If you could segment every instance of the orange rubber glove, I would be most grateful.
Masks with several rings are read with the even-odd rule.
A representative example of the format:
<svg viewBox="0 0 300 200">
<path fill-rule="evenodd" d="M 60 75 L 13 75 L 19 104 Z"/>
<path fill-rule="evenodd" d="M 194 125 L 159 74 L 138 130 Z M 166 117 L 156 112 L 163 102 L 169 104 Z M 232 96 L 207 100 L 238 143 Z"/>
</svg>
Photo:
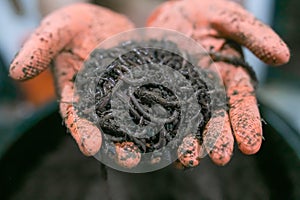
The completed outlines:
<svg viewBox="0 0 300 200">
<path fill-rule="evenodd" d="M 234 61 L 240 64 L 239 59 L 242 55 L 238 48 L 234 48 L 227 40 L 232 40 L 249 48 L 260 58 L 269 64 L 279 65 L 289 61 L 289 50 L 279 37 L 268 27 L 259 22 L 251 15 L 238 5 L 222 0 L 186 0 L 184 1 L 172 1 L 164 4 L 149 18 L 148 25 L 172 29 L 179 31 L 193 38 L 207 49 L 217 63 L 226 87 L 230 108 L 222 134 L 209 154 L 214 162 L 220 165 L 226 164 L 231 158 L 234 140 L 232 134 L 231 127 L 241 150 L 247 154 L 253 154 L 259 150 L 262 139 L 261 121 L 254 92 L 254 88 L 247 70 L 243 67 L 233 65 Z M 49 66 L 53 61 L 54 65 L 54 74 L 60 101 L 60 112 L 67 126 L 82 152 L 86 155 L 94 155 L 101 148 L 102 134 L 98 128 L 86 119 L 79 118 L 72 104 L 74 93 L 74 77 L 91 51 L 103 40 L 117 33 L 134 28 L 133 24 L 125 17 L 102 7 L 86 4 L 75 4 L 56 11 L 44 19 L 40 26 L 30 37 L 11 64 L 10 73 L 11 77 L 18 80 L 25 80 L 35 77 Z M 195 166 L 199 164 L 200 142 L 195 138 L 186 138 L 180 148 L 179 153 L 179 159 L 184 166 Z M 130 142 L 115 145 L 118 158 L 125 158 L 130 148 L 136 153 L 136 147 Z M 137 159 L 119 160 L 119 164 L 129 168 L 138 165 L 140 156 L 138 154 Z M 218 118 L 212 118 L 208 124 L 218 123 Z M 212 136 L 204 133 L 203 143 Z M 192 149 L 186 146 L 189 140 L 194 144 Z M 182 147 L 187 153 L 181 154 Z M 209 66 L 209 61 L 201 61 L 205 63 Z"/>
</svg>

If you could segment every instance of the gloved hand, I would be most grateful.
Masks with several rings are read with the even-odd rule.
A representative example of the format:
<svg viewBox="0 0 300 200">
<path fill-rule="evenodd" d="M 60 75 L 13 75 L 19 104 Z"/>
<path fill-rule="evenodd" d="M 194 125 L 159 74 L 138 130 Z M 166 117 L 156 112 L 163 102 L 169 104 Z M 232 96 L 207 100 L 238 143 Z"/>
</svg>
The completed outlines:
<svg viewBox="0 0 300 200">
<path fill-rule="evenodd" d="M 238 60 L 229 56 L 240 57 L 241 53 L 230 45 L 226 39 L 231 39 L 247 47 L 269 64 L 281 64 L 287 62 L 289 58 L 289 52 L 286 46 L 271 29 L 258 22 L 249 14 L 240 7 L 223 0 L 205 0 L 201 1 L 185 0 L 187 1 L 169 2 L 164 4 L 150 17 L 148 25 L 174 29 L 184 33 L 194 38 L 204 46 L 218 62 L 219 69 L 224 79 L 230 106 L 229 116 L 223 131 L 210 155 L 215 163 L 222 165 L 229 161 L 232 153 L 233 145 L 233 138 L 231 131 L 231 125 L 242 152 L 249 154 L 254 153 L 259 149 L 262 139 L 261 124 L 253 87 L 250 76 L 243 67 L 233 65 Z M 102 136 L 100 130 L 86 119 L 79 118 L 72 104 L 74 91 L 74 82 L 73 78 L 90 52 L 103 40 L 117 33 L 133 28 L 132 23 L 125 17 L 101 7 L 85 4 L 76 4 L 57 11 L 44 19 L 41 25 L 32 35 L 11 64 L 10 76 L 18 80 L 26 80 L 38 75 L 53 62 L 58 95 L 60 100 L 60 110 L 67 126 L 82 152 L 86 155 L 94 155 L 101 146 Z M 196 138 L 186 138 L 182 146 L 185 150 L 191 148 L 184 145 L 188 140 L 192 140 L 195 148 L 190 155 L 179 155 L 180 161 L 186 166 L 195 166 L 199 163 L 200 143 Z M 118 155 L 120 165 L 127 167 L 132 167 L 139 163 L 138 159 L 131 159 L 125 160 L 120 158 L 126 157 L 128 150 L 137 151 L 132 143 L 116 144 L 116 151 Z M 214 123 L 219 120 L 213 117 L 208 123 Z M 210 135 L 204 133 L 204 140 L 209 139 Z"/>
<path fill-rule="evenodd" d="M 179 159 L 184 166 L 195 166 L 199 164 L 199 155 L 204 153 L 200 151 L 207 151 L 213 162 L 219 165 L 224 165 L 229 161 L 232 155 L 234 141 L 233 134 L 241 151 L 245 154 L 254 154 L 259 150 L 261 145 L 263 136 L 260 116 L 255 95 L 255 86 L 254 88 L 255 77 L 251 69 L 244 61 L 239 45 L 245 46 L 253 52 L 256 56 L 269 65 L 280 65 L 288 62 L 290 55 L 289 50 L 286 45 L 272 29 L 259 21 L 236 3 L 225 0 L 186 0 L 182 1 L 170 1 L 163 4 L 155 10 L 148 20 L 147 26 L 161 27 L 179 31 L 199 42 L 210 54 L 222 76 L 228 99 L 229 109 L 223 128 L 217 125 L 220 121 L 220 118 L 211 118 L 208 124 L 216 124 L 214 127 L 216 131 L 221 128 L 223 130 L 212 149 L 208 149 L 206 144 L 213 135 L 213 131 L 203 133 L 203 143 L 194 137 L 188 137 L 185 139 L 181 149 L 178 153 Z M 201 61 L 200 66 L 207 67 L 212 64 L 209 59 L 206 61 Z"/>
<path fill-rule="evenodd" d="M 86 155 L 94 155 L 101 147 L 102 138 L 100 130 L 90 122 L 85 119 L 79 118 L 75 111 L 72 103 L 74 92 L 74 82 L 73 78 L 82 66 L 84 61 L 92 50 L 102 41 L 111 36 L 120 32 L 133 28 L 133 25 L 126 17 L 104 8 L 95 5 L 79 3 L 55 11 L 44 19 L 41 24 L 30 37 L 24 45 L 11 64 L 10 71 L 10 76 L 17 80 L 28 80 L 38 75 L 53 63 L 53 71 L 56 83 L 58 96 L 60 103 L 60 111 L 67 127 L 76 141 L 81 151 Z"/>
</svg>

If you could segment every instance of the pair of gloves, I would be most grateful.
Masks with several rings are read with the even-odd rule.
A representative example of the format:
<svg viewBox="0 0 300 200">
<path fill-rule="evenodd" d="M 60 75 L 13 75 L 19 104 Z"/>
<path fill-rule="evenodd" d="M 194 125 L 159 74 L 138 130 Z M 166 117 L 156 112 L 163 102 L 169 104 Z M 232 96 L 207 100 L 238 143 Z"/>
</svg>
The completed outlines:
<svg viewBox="0 0 300 200">
<path fill-rule="evenodd" d="M 242 62 L 243 56 L 236 44 L 244 46 L 251 50 L 256 56 L 269 65 L 280 65 L 288 62 L 290 55 L 288 47 L 272 29 L 258 20 L 239 5 L 226 0 L 183 0 L 179 1 L 169 1 L 164 3 L 155 10 L 148 19 L 146 27 L 158 27 L 176 30 L 199 42 L 212 57 L 223 79 L 228 99 L 229 110 L 226 114 L 224 127 L 214 146 L 208 153 L 213 162 L 219 165 L 224 165 L 229 162 L 233 152 L 234 140 L 238 145 L 239 149 L 245 154 L 255 154 L 260 148 L 263 139 L 261 120 L 257 104 L 252 76 L 245 67 L 246 63 Z M 75 4 L 56 11 L 46 17 L 26 42 L 11 64 L 10 69 L 10 76 L 17 80 L 28 80 L 38 75 L 53 64 L 53 70 L 60 102 L 60 113 L 67 127 L 78 144 L 81 151 L 88 156 L 93 155 L 99 151 L 102 141 L 101 131 L 92 123 L 85 119 L 79 117 L 72 105 L 65 102 L 72 102 L 74 93 L 74 77 L 81 67 L 85 59 L 94 48 L 102 41 L 115 34 L 135 28 L 131 21 L 124 16 L 102 7 L 89 4 Z M 178 154 L 179 161 L 185 166 L 195 166 L 199 164 L 199 157 L 201 146 L 197 138 L 185 138 L 180 148 L 185 148 L 189 153 L 184 155 Z M 118 152 L 124 153 L 126 146 L 118 145 Z M 219 118 L 213 118 L 207 123 L 210 125 L 218 122 Z M 203 144 L 211 136 L 203 132 Z M 123 163 L 123 165 L 130 167 L 130 161 Z M 192 144 L 192 148 L 188 145 L 184 143 Z M 211 65 L 208 61 L 205 65 Z"/>
</svg>

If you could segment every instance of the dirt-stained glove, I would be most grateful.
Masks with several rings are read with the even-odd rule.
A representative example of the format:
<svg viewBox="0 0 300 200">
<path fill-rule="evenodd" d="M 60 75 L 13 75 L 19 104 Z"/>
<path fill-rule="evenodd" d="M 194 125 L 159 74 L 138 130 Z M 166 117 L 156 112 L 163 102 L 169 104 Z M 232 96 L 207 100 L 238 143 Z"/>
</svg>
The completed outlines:
<svg viewBox="0 0 300 200">
<path fill-rule="evenodd" d="M 217 65 L 217 67 L 221 74 L 226 90 L 229 107 L 228 113 L 225 117 L 226 121 L 223 128 L 218 126 L 219 118 L 211 118 L 207 125 L 215 124 L 216 131 L 221 128 L 223 130 L 212 149 L 206 149 L 206 143 L 213 135 L 213 131 L 203 133 L 203 142 L 194 137 L 189 137 L 184 140 L 181 151 L 178 151 L 179 159 L 184 166 L 195 166 L 199 164 L 199 156 L 205 148 L 214 163 L 221 165 L 228 163 L 232 156 L 234 141 L 234 137 L 241 151 L 245 154 L 254 154 L 260 149 L 263 137 L 262 132 L 261 118 L 259 112 L 255 95 L 255 76 L 249 65 L 244 60 L 240 45 L 244 46 L 251 50 L 256 56 L 269 65 L 280 65 L 288 62 L 290 55 L 288 47 L 272 29 L 258 20 L 238 4 L 225 0 L 185 0 L 181 1 L 172 1 L 166 2 L 157 8 L 148 19 L 147 26 L 160 27 L 176 30 L 194 39 L 203 46 Z M 201 61 L 201 66 L 209 66 L 212 62 L 209 59 Z"/>
<path fill-rule="evenodd" d="M 74 94 L 74 77 L 91 51 L 101 42 L 107 38 L 120 32 L 133 28 L 133 25 L 126 17 L 107 9 L 99 6 L 81 3 L 72 5 L 58 10 L 46 17 L 24 45 L 11 64 L 10 71 L 10 76 L 17 80 L 28 80 L 38 75 L 46 69 L 53 62 L 54 76 L 56 81 L 57 91 L 60 102 L 60 111 L 65 123 L 78 145 L 81 151 L 86 155 L 93 155 L 100 149 L 102 140 L 101 133 L 97 127 L 85 119 L 79 118 L 75 111 L 72 103 Z"/>
<path fill-rule="evenodd" d="M 218 65 L 218 69 L 221 73 L 226 87 L 230 105 L 229 114 L 225 116 L 227 121 L 224 127 L 212 126 L 217 129 L 223 128 L 222 134 L 218 138 L 214 147 L 209 153 L 213 161 L 220 165 L 226 164 L 231 158 L 234 142 L 231 127 L 241 150 L 247 154 L 253 154 L 259 150 L 262 138 L 261 122 L 255 96 L 253 83 L 248 66 L 242 59 L 242 54 L 234 42 L 246 46 L 260 58 L 269 64 L 278 65 L 287 62 L 289 58 L 289 52 L 286 46 L 271 29 L 259 22 L 238 5 L 222 0 L 187 0 L 185 1 L 174 1 L 163 4 L 149 19 L 148 25 L 177 30 L 193 38 L 203 45 Z M 53 70 L 60 102 L 60 110 L 67 126 L 82 152 L 86 155 L 93 155 L 100 150 L 102 140 L 102 133 L 93 123 L 84 118 L 80 118 L 72 104 L 79 99 L 74 99 L 74 78 L 91 51 L 102 41 L 115 34 L 133 28 L 132 23 L 125 17 L 102 7 L 86 4 L 75 4 L 56 11 L 44 19 L 41 25 L 30 37 L 11 64 L 10 76 L 18 80 L 26 80 L 36 76 L 53 63 Z M 199 164 L 200 147 L 212 136 L 204 131 L 202 144 L 197 138 L 185 138 L 178 151 L 179 160 L 186 166 L 195 166 Z M 117 162 L 121 165 L 128 168 L 134 167 L 139 163 L 141 155 L 133 142 L 117 142 L 115 150 L 117 154 Z M 212 118 L 207 124 L 218 124 L 219 118 Z M 210 65 L 210 59 L 200 61 L 201 66 Z"/>
</svg>

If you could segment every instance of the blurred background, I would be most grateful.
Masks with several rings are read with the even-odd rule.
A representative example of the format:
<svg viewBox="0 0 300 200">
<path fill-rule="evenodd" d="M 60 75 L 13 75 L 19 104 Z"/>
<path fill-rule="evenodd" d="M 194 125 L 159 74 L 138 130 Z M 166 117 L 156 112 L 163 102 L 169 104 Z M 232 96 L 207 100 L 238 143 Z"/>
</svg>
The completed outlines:
<svg viewBox="0 0 300 200">
<path fill-rule="evenodd" d="M 83 0 L 0 0 L 0 7 L 0 185 L 0 199 L 155 199 L 194 199 L 195 197 L 207 199 L 300 199 L 300 66 L 300 57 L 296 56 L 300 53 L 299 25 L 300 21 L 300 2 L 296 0 L 238 0 L 258 18 L 273 27 L 288 45 L 291 51 L 291 62 L 278 68 L 266 66 L 254 57 L 249 51 L 245 50 L 246 60 L 256 69 L 260 82 L 258 92 L 261 114 L 266 123 L 264 127 L 264 135 L 265 139 L 261 151 L 255 156 L 243 156 L 236 150 L 232 161 L 225 167 L 216 167 L 206 158 L 198 168 L 185 171 L 176 170 L 171 166 L 158 172 L 140 175 L 125 174 L 106 168 L 92 158 L 87 158 L 81 155 L 74 142 L 66 131 L 58 112 L 52 76 L 49 70 L 45 72 L 40 76 L 27 82 L 16 82 L 8 77 L 9 64 L 23 43 L 45 15 L 58 8 L 76 2 L 88 2 Z M 142 27 L 151 11 L 164 0 L 92 0 L 91 3 L 108 7 L 129 17 L 138 27 Z"/>
</svg>

